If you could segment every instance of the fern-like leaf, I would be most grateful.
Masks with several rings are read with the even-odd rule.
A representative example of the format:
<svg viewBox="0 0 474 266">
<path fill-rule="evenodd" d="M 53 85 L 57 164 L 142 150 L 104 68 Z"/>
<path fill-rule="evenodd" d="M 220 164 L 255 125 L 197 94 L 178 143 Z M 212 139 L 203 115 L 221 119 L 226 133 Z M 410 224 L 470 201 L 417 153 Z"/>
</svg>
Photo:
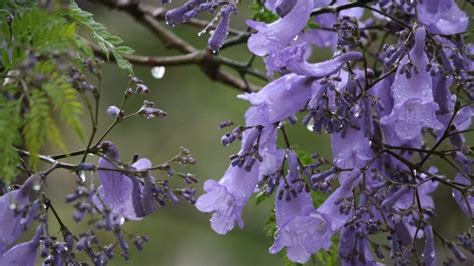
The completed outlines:
<svg viewBox="0 0 474 266">
<path fill-rule="evenodd" d="M 134 50 L 125 46 L 118 46 L 124 41 L 119 37 L 115 36 L 111 34 L 106 30 L 105 26 L 95 21 L 92 14 L 88 12 L 83 10 L 75 3 L 71 2 L 68 9 L 68 14 L 70 18 L 87 28 L 97 42 L 100 48 L 105 54 L 108 58 L 111 53 L 114 57 L 119 67 L 127 71 L 131 74 L 133 74 L 132 66 L 130 62 L 124 57 L 132 52 Z"/>
<path fill-rule="evenodd" d="M 8 100 L 1 96 L 0 101 L 0 174 L 0 178 L 4 178 L 9 181 L 15 176 L 16 170 L 15 166 L 18 162 L 18 157 L 16 152 L 13 147 L 21 143 L 20 130 L 21 125 L 20 110 L 20 106 L 19 101 L 12 100 Z"/>
<path fill-rule="evenodd" d="M 64 81 L 62 77 L 57 77 L 56 79 L 50 82 L 43 84 L 43 89 L 48 95 L 53 105 L 54 110 L 58 112 L 62 121 L 65 121 L 68 126 L 72 127 L 81 139 L 84 140 L 85 137 L 83 129 L 79 118 L 82 112 L 82 104 L 78 101 L 77 96 L 77 91 L 70 86 L 72 85 Z"/>
<path fill-rule="evenodd" d="M 38 155 L 47 137 L 48 138 L 61 148 L 65 150 L 65 146 L 63 142 L 58 129 L 53 120 L 51 111 L 52 111 L 47 95 L 42 90 L 34 90 L 29 97 L 30 103 L 30 108 L 26 114 L 23 129 L 23 135 L 25 139 L 25 143 L 26 147 L 31 154 L 29 162 L 30 166 L 34 169 L 38 165 L 39 159 Z"/>
</svg>

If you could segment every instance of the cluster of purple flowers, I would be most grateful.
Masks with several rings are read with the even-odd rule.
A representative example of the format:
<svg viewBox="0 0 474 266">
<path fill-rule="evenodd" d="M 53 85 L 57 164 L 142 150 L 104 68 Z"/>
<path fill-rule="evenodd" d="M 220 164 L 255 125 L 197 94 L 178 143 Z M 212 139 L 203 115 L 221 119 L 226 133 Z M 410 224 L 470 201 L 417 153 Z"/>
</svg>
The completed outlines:
<svg viewBox="0 0 474 266">
<path fill-rule="evenodd" d="M 363 1 L 356 3 L 343 0 L 298 0 L 290 1 L 266 0 L 265 7 L 280 17 L 271 23 L 250 20 L 246 23 L 253 31 L 248 41 L 248 48 L 254 54 L 263 58 L 270 79 L 277 73 L 281 75 L 258 92 L 238 96 L 252 104 L 245 115 L 245 126 L 239 126 L 225 135 L 221 141 L 225 146 L 238 139 L 243 142 L 239 153 L 231 157 L 231 165 L 219 181 L 209 180 L 204 183 L 205 194 L 198 198 L 196 206 L 200 211 L 212 213 L 211 226 L 218 234 L 226 234 L 237 224 L 243 228 L 242 211 L 252 195 L 260 191 L 269 195 L 274 194 L 277 229 L 270 253 L 276 253 L 285 248 L 291 261 L 305 264 L 315 252 L 330 248 L 333 237 L 339 234 L 339 255 L 343 265 L 378 265 L 388 252 L 394 264 L 406 265 L 414 258 L 426 265 L 436 265 L 435 237 L 439 238 L 459 262 L 466 260 L 465 252 L 474 253 L 471 231 L 460 234 L 457 241 L 448 241 L 431 223 L 435 215 L 433 195 L 442 184 L 452 189 L 453 197 L 470 222 L 473 216 L 474 200 L 472 193 L 472 152 L 466 147 L 464 133 L 468 133 L 474 111 L 472 104 L 473 97 L 472 72 L 474 68 L 472 44 L 465 44 L 461 36 L 468 28 L 468 17 L 453 0 L 420 1 Z M 295 124 L 299 113 L 303 113 L 302 123 L 316 133 L 327 132 L 331 135 L 332 162 L 316 155 L 312 164 L 303 164 L 289 143 L 284 130 L 284 123 Z M 369 68 L 369 54 L 366 49 L 370 30 L 381 26 L 399 40 L 392 44 L 387 44 L 373 58 L 375 68 Z M 444 176 L 433 166 L 428 165 L 432 156 L 440 156 L 459 172 L 456 177 Z M 334 58 L 318 63 L 309 63 L 310 56 L 324 46 L 334 50 Z M 188 1 L 186 5 L 169 13 L 168 17 L 176 18 L 186 8 L 195 12 L 198 1 Z M 321 205 L 315 206 L 310 193 L 325 193 L 328 197 Z M 425 241 L 422 259 L 418 256 L 415 245 L 419 239 Z M 284 136 L 288 147 L 280 148 L 276 143 L 279 130 Z M 372 235 L 387 235 L 388 243 L 377 244 Z M 450 141 L 452 149 L 437 150 L 444 141 Z M 430 134 L 436 143 L 429 149 L 426 140 Z M 449 256 L 445 263 L 450 265 L 455 263 Z M 229 26 L 215 30 L 220 34 Z M 308 28 L 308 21 L 318 26 Z M 367 12 L 374 14 L 366 19 Z M 227 121 L 223 126 L 233 125 Z"/>
<path fill-rule="evenodd" d="M 242 211 L 254 193 L 274 197 L 276 230 L 270 252 L 274 254 L 286 249 L 287 256 L 292 262 L 305 263 L 316 253 L 330 248 L 336 238 L 339 243 L 339 257 L 343 265 L 378 265 L 388 254 L 394 265 L 407 265 L 412 261 L 425 265 L 436 265 L 442 258 L 435 252 L 439 243 L 451 251 L 443 263 L 450 266 L 467 260 L 467 252 L 474 254 L 473 221 L 474 217 L 473 148 L 466 145 L 467 134 L 472 133 L 471 120 L 474 115 L 474 46 L 465 43 L 464 34 L 468 27 L 468 17 L 453 0 L 382 0 L 378 1 L 318 0 L 261 0 L 260 4 L 277 19 L 271 21 L 247 20 L 248 31 L 236 36 L 246 40 L 250 53 L 263 59 L 270 83 L 259 91 L 238 96 L 250 103 L 243 125 L 238 125 L 223 136 L 221 142 L 226 146 L 241 140 L 241 150 L 230 157 L 230 166 L 220 181 L 207 180 L 204 185 L 205 193 L 196 199 L 193 185 L 198 179 L 191 173 L 176 173 L 171 164 L 195 164 L 187 149 L 164 163 L 154 166 L 148 159 L 135 156 L 128 163 L 121 160 L 117 147 L 104 139 L 114 126 L 132 116 L 165 118 L 166 113 L 147 100 L 135 113 L 126 114 L 123 108 L 127 99 L 136 94 L 147 94 L 150 90 L 140 79 L 131 78 L 121 106 L 110 106 L 107 111 L 114 121 L 94 145 L 95 130 L 85 150 L 58 156 L 35 155 L 52 168 L 29 176 L 21 187 L 4 188 L 1 183 L 0 212 L 0 265 L 34 265 L 38 254 L 44 258 L 43 265 L 75 265 L 80 263 L 75 254 L 84 251 L 95 265 L 106 265 L 112 258 L 117 247 L 127 260 L 131 242 L 140 251 L 149 237 L 124 234 L 122 227 L 126 221 L 143 219 L 169 202 L 177 203 L 181 198 L 195 205 L 200 212 L 212 213 L 211 228 L 219 234 L 226 234 L 238 224 L 243 229 Z M 166 21 L 170 26 L 190 21 L 204 11 L 216 15 L 205 30 L 213 29 L 207 46 L 216 53 L 223 47 L 230 28 L 230 16 L 238 11 L 239 0 L 187 0 L 185 4 L 167 12 Z M 63 222 L 44 192 L 46 176 L 60 167 L 77 174 L 77 187 L 65 200 L 74 206 L 73 219 L 77 222 L 88 220 L 91 225 L 87 231 L 74 235 Z M 471 227 L 451 239 L 443 235 L 433 222 L 437 216 L 433 194 L 446 185 Z M 299 118 L 301 124 L 316 134 L 328 133 L 331 139 L 332 159 L 313 153 L 310 162 L 301 159 L 285 131 L 286 124 L 296 125 Z M 77 69 L 71 69 L 68 82 L 78 91 L 92 94 L 98 102 L 100 91 Z M 432 164 L 432 157 L 438 157 L 457 172 L 455 176 L 445 175 Z M 328 48 L 334 53 L 331 59 L 315 63 L 310 60 L 321 48 Z M 30 242 L 17 243 L 19 236 L 33 224 L 38 226 Z M 48 221 L 52 214 L 60 227 L 61 239 L 48 232 Z M 115 244 L 102 243 L 96 235 L 97 230 L 107 231 L 115 237 Z M 167 177 L 177 176 L 186 184 L 186 188 L 172 189 Z M 77 164 L 62 163 L 63 157 L 83 155 L 83 159 Z M 85 162 L 89 153 L 101 157 L 96 165 Z M 98 75 L 93 62 L 84 62 L 90 74 Z M 99 187 L 85 174 L 96 172 L 100 183 Z M 384 36 L 381 41 L 373 37 L 376 30 L 382 30 Z M 234 127 L 234 122 L 224 121 L 220 128 Z M 314 195 L 324 195 L 324 202 L 315 202 Z M 161 171 L 166 178 L 157 178 L 153 170 Z M 17 150 L 21 156 L 33 156 L 28 151 Z M 420 258 L 417 247 L 422 242 L 424 247 Z M 276 144 L 283 135 L 285 148 Z M 374 52 L 371 46 L 374 42 L 381 48 Z M 93 127 L 98 118 L 91 113 Z M 27 61 L 33 67 L 36 58 Z"/>
<path fill-rule="evenodd" d="M 125 236 L 121 228 L 127 220 L 140 220 L 144 217 L 155 212 L 169 201 L 176 203 L 180 201 L 178 195 L 190 203 L 195 203 L 195 189 L 191 187 L 173 190 L 170 186 L 168 180 L 156 179 L 150 171 L 158 169 L 166 172 L 168 176 L 174 175 L 174 169 L 167 163 L 154 167 L 147 158 L 135 158 L 129 166 L 121 161 L 116 145 L 106 141 L 99 146 L 100 158 L 97 165 L 86 163 L 82 163 L 76 166 L 78 171 L 97 171 L 101 186 L 95 187 L 92 183 L 89 187 L 84 180 L 79 180 L 75 191 L 66 197 L 66 203 L 74 203 L 73 219 L 78 223 L 86 219 L 96 225 L 86 232 L 78 235 L 73 235 L 62 221 L 43 192 L 44 180 L 40 175 L 31 175 L 21 187 L 6 193 L 0 199 L 0 265 L 34 265 L 38 254 L 44 258 L 43 265 L 74 265 L 79 263 L 75 256 L 76 252 L 85 252 L 96 265 L 106 265 L 113 257 L 113 251 L 117 245 L 121 250 L 121 254 L 126 260 L 129 255 L 128 237 L 138 250 L 142 250 L 144 243 L 148 241 L 148 236 Z M 63 242 L 48 233 L 48 212 L 50 208 L 60 225 Z M 34 220 L 39 223 L 36 232 L 30 241 L 14 245 L 22 233 L 27 230 Z M 115 236 L 117 244 L 106 244 L 102 246 L 95 234 L 96 230 L 104 230 L 110 232 Z M 185 150 L 168 162 L 176 161 L 182 164 L 194 164 L 194 159 L 190 156 L 189 151 Z M 197 182 L 196 177 L 189 173 L 178 173 L 185 183 L 191 185 Z"/>
<path fill-rule="evenodd" d="M 124 91 L 124 97 L 121 107 L 111 106 L 107 108 L 107 112 L 114 120 L 96 144 L 92 145 L 93 136 L 87 149 L 70 154 L 54 155 L 38 155 L 50 168 L 44 171 L 31 174 L 20 187 L 13 186 L 9 189 L 2 186 L 0 201 L 0 265 L 35 265 L 38 254 L 42 259 L 43 265 L 82 265 L 81 259 L 76 255 L 81 252 L 85 253 L 95 265 L 105 265 L 113 258 L 115 249 L 120 249 L 122 258 L 129 259 L 129 243 L 133 243 L 137 250 L 142 250 L 144 245 L 148 240 L 148 236 L 125 234 L 122 229 L 127 221 L 139 220 L 154 213 L 169 202 L 178 203 L 182 199 L 192 204 L 196 202 L 194 183 L 198 182 L 197 177 L 190 173 L 175 172 L 173 164 L 188 165 L 195 164 L 195 160 L 191 155 L 189 150 L 184 148 L 175 156 L 161 164 L 153 165 L 151 161 L 136 155 L 128 162 L 122 161 L 117 147 L 113 143 L 103 140 L 114 126 L 133 116 L 142 116 L 146 118 L 164 118 L 167 113 L 156 107 L 153 102 L 145 100 L 143 105 L 135 113 L 127 114 L 124 109 L 126 100 L 138 94 L 147 94 L 150 90 L 142 81 L 135 77 L 130 77 L 128 88 Z M 65 202 L 73 205 L 72 219 L 78 223 L 86 221 L 89 225 L 86 232 L 76 233 L 71 232 L 45 193 L 46 181 L 48 175 L 55 170 L 61 168 L 69 170 L 77 176 L 75 190 L 66 196 Z M 76 89 L 81 90 L 85 87 L 95 88 L 87 83 L 87 78 L 72 70 L 70 83 L 75 85 L 80 84 Z M 22 234 L 33 225 L 37 225 L 36 232 L 30 242 L 16 243 Z M 106 243 L 95 235 L 100 230 L 113 234 L 116 243 Z M 55 232 L 48 232 L 49 221 L 53 218 L 59 224 L 62 237 L 56 236 Z M 77 164 L 64 163 L 61 158 L 83 156 L 82 160 Z M 185 187 L 176 188 L 170 184 L 169 178 L 174 176 L 184 183 Z M 90 154 L 98 155 L 99 159 L 96 164 L 86 162 L 86 157 Z M 101 184 L 95 185 L 94 172 Z M 153 171 L 162 172 L 159 176 L 154 176 Z M 21 154 L 31 156 L 24 150 Z M 95 93 L 100 93 L 95 89 L 90 89 Z M 91 73 L 100 73 L 94 69 Z M 92 70 L 97 66 L 91 66 Z M 34 171 L 24 171 L 30 173 Z"/>
<path fill-rule="evenodd" d="M 220 1 L 188 0 L 185 4 L 180 7 L 168 11 L 166 15 L 166 24 L 173 26 L 177 24 L 184 23 L 199 15 L 200 13 L 205 12 L 214 13 L 218 11 L 218 13 L 208 26 L 202 31 L 204 32 L 216 22 L 217 23 L 208 42 L 208 46 L 212 51 L 217 52 L 223 45 L 229 31 L 230 15 L 236 13 L 238 0 Z M 162 4 L 168 4 L 171 0 L 162 0 Z"/>
</svg>

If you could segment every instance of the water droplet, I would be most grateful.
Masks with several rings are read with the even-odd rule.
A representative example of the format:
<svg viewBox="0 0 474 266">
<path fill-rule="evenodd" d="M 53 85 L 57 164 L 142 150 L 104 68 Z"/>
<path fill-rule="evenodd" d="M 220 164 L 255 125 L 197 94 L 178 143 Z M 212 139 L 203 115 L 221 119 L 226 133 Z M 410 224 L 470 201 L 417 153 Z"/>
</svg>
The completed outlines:
<svg viewBox="0 0 474 266">
<path fill-rule="evenodd" d="M 33 186 L 33 190 L 38 191 L 39 191 L 41 187 L 40 184 L 36 184 Z"/>
<path fill-rule="evenodd" d="M 156 66 L 151 69 L 151 73 L 154 78 L 159 79 L 163 78 L 164 74 L 165 74 L 166 68 L 163 66 Z"/>
<path fill-rule="evenodd" d="M 307 130 L 311 131 L 309 132 L 314 132 L 313 128 L 314 124 L 313 120 L 312 122 L 311 120 L 306 126 Z"/>
<path fill-rule="evenodd" d="M 78 176 L 79 176 L 81 182 L 85 182 L 86 180 L 86 176 L 85 171 L 80 171 Z"/>
</svg>

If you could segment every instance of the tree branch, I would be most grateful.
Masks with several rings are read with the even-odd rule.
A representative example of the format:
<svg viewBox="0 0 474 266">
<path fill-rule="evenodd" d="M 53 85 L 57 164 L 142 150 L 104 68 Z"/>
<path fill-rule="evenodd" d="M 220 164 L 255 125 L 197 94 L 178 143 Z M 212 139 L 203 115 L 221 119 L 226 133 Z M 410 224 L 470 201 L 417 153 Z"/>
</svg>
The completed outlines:
<svg viewBox="0 0 474 266">
<path fill-rule="evenodd" d="M 244 78 L 240 79 L 220 69 L 220 65 L 226 65 L 235 70 L 243 77 L 248 74 L 263 80 L 268 81 L 265 75 L 247 65 L 213 54 L 208 49 L 200 51 L 161 24 L 158 19 L 164 19 L 166 9 L 138 3 L 133 1 L 98 0 L 98 2 L 111 8 L 115 8 L 126 12 L 132 16 L 152 31 L 167 48 L 171 48 L 180 51 L 183 55 L 173 56 L 158 57 L 135 55 L 130 55 L 126 57 L 131 63 L 149 66 L 170 66 L 190 64 L 197 64 L 207 76 L 211 79 L 245 92 L 250 92 L 258 90 L 255 86 L 248 84 Z M 106 59 L 106 57 L 98 47 L 91 45 L 96 55 Z"/>
</svg>

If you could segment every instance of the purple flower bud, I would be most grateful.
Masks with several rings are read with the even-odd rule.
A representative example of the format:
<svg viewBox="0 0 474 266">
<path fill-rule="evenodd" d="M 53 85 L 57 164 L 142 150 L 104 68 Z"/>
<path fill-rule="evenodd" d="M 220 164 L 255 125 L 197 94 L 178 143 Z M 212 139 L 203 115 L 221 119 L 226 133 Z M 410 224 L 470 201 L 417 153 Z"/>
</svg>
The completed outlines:
<svg viewBox="0 0 474 266">
<path fill-rule="evenodd" d="M 144 243 L 148 241 L 149 240 L 148 237 L 144 236 L 136 236 L 133 241 L 134 244 L 138 251 L 139 249 L 139 251 L 143 250 L 143 247 Z"/>
<path fill-rule="evenodd" d="M 179 198 L 170 190 L 167 191 L 167 196 L 169 200 L 176 204 L 179 203 Z"/>
<path fill-rule="evenodd" d="M 219 122 L 219 127 L 220 129 L 230 126 L 234 125 L 235 124 L 231 121 L 224 121 L 220 123 Z"/>
<path fill-rule="evenodd" d="M 106 113 L 110 116 L 113 117 L 123 117 L 123 111 L 119 108 L 116 106 L 109 106 L 107 109 Z"/>
<path fill-rule="evenodd" d="M 222 8 L 220 14 L 221 18 L 214 31 L 208 42 L 208 46 L 213 52 L 217 52 L 221 48 L 228 33 L 229 29 L 230 18 L 230 14 L 235 11 L 235 6 L 230 4 Z"/>
<path fill-rule="evenodd" d="M 66 243 L 66 245 L 69 251 L 72 251 L 74 247 L 74 236 L 69 232 L 67 232 L 66 235 L 65 239 Z"/>
<path fill-rule="evenodd" d="M 173 9 L 169 10 L 166 14 L 166 23 L 171 26 L 185 22 L 185 14 L 194 9 L 197 7 L 197 1 L 195 0 L 190 0 L 183 5 L 183 6 Z"/>
<path fill-rule="evenodd" d="M 123 233 L 121 230 L 115 230 L 114 233 L 121 249 L 122 251 L 121 256 L 126 260 L 128 260 L 129 256 L 129 247 L 127 242 L 125 241 Z"/>
<path fill-rule="evenodd" d="M 168 114 L 164 111 L 160 109 L 152 107 L 143 107 L 139 110 L 139 114 L 144 117 L 148 119 L 154 118 L 156 117 L 162 119 L 166 117 L 167 115 Z"/>
<path fill-rule="evenodd" d="M 136 92 L 143 95 L 144 94 L 148 94 L 150 91 L 148 87 L 147 85 L 146 87 L 146 85 L 142 83 L 138 83 L 137 86 Z"/>
<path fill-rule="evenodd" d="M 91 171 L 95 170 L 95 164 L 87 163 L 80 163 L 79 166 L 79 170 L 84 171 Z"/>
<path fill-rule="evenodd" d="M 450 242 L 450 243 L 447 244 L 448 247 L 452 252 L 458 261 L 461 263 L 465 262 L 467 259 L 466 255 L 461 251 L 455 243 Z"/>
<path fill-rule="evenodd" d="M 292 10 L 295 5 L 297 1 L 298 0 L 284 0 L 279 2 L 275 9 L 275 10 L 279 17 L 284 17 Z"/>
</svg>

